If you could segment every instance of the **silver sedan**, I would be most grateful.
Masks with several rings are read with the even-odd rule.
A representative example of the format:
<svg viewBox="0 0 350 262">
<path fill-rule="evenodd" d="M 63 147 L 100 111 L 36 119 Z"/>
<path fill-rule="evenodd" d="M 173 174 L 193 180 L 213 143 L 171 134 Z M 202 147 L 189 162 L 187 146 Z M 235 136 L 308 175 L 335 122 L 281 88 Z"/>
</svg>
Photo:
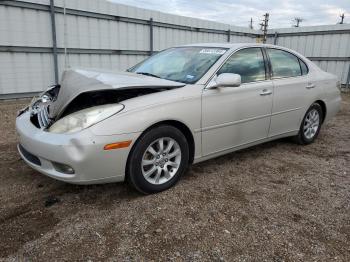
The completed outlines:
<svg viewBox="0 0 350 262">
<path fill-rule="evenodd" d="M 283 137 L 291 137 L 299 144 L 310 144 L 317 138 L 322 124 L 334 116 L 340 108 L 340 94 L 336 77 L 323 71 L 305 57 L 291 50 L 273 45 L 251 44 L 194 44 L 167 49 L 158 53 L 124 72 L 105 71 L 88 69 L 69 69 L 63 73 L 61 84 L 50 88 L 28 106 L 19 112 L 16 123 L 19 140 L 18 150 L 24 161 L 33 168 L 50 177 L 70 183 L 87 184 L 127 181 L 140 192 L 151 193 L 162 191 L 174 185 L 185 171 L 189 164 L 196 163 L 244 148 Z"/>
</svg>

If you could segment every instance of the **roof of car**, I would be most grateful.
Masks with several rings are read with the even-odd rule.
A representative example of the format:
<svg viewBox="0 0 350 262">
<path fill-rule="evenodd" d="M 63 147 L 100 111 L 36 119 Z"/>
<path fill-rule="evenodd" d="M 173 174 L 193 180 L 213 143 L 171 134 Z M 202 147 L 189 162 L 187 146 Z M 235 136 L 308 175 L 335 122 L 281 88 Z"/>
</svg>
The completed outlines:
<svg viewBox="0 0 350 262">
<path fill-rule="evenodd" d="M 262 46 L 277 47 L 274 45 L 257 43 L 197 43 L 193 44 L 183 45 L 184 46 L 195 46 L 206 47 L 225 48 L 235 49 L 243 47 L 247 47 L 254 46 L 254 47 L 258 46 Z"/>
</svg>

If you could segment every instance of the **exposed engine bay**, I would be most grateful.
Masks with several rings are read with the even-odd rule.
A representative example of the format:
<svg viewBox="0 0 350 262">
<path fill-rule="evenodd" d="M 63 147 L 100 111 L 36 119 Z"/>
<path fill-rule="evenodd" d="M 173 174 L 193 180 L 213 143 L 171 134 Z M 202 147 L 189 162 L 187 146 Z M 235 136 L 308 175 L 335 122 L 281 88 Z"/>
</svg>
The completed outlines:
<svg viewBox="0 0 350 262">
<path fill-rule="evenodd" d="M 161 89 L 139 88 L 135 88 L 133 89 L 126 89 L 108 90 L 94 91 L 83 93 L 77 97 L 68 105 L 60 116 L 60 118 L 80 110 L 91 107 L 100 105 L 118 103 L 122 101 L 127 100 L 132 98 L 149 94 L 166 90 L 167 89 Z"/>
<path fill-rule="evenodd" d="M 118 103 L 132 98 L 163 91 L 170 89 L 165 87 L 159 88 L 151 88 L 147 87 L 141 88 L 127 88 L 123 89 L 101 90 L 82 93 L 72 100 L 57 118 L 50 118 L 50 107 L 56 100 L 59 94 L 60 86 L 58 85 L 53 87 L 44 93 L 40 97 L 33 100 L 29 108 L 22 111 L 31 110 L 31 120 L 34 125 L 39 128 L 44 129 L 48 128 L 54 122 L 68 115 L 81 110 L 92 107 L 101 105 Z"/>
</svg>

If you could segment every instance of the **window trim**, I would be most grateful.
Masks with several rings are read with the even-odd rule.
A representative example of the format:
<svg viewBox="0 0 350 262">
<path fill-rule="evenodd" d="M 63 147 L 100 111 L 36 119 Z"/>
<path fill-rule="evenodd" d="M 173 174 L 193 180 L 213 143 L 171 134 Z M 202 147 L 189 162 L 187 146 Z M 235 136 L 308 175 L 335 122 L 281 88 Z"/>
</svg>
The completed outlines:
<svg viewBox="0 0 350 262">
<path fill-rule="evenodd" d="M 217 74 L 229 59 L 238 52 L 247 49 L 260 49 L 264 62 L 265 74 L 265 78 L 264 80 L 260 80 L 243 83 L 240 84 L 243 85 L 252 83 L 256 83 L 271 80 L 269 76 L 270 69 L 269 71 L 267 57 L 265 57 L 264 48 L 265 47 L 257 46 L 250 46 L 248 47 L 243 47 L 236 50 L 227 57 L 218 68 L 210 79 L 207 84 L 213 79 L 213 77 L 217 76 Z"/>
<path fill-rule="evenodd" d="M 272 80 L 272 70 L 270 60 L 265 47 L 262 47 L 262 49 L 265 61 L 266 79 L 268 80 Z"/>
<path fill-rule="evenodd" d="M 297 55 L 287 50 L 274 47 L 264 47 L 268 59 L 270 71 L 270 76 L 271 80 L 285 79 L 290 78 L 294 78 L 307 76 L 309 73 L 309 68 L 307 64 L 304 60 Z M 268 53 L 268 49 L 272 49 L 286 52 L 292 55 L 298 59 L 299 66 L 300 68 L 300 73 L 302 74 L 295 76 L 275 77 L 273 75 L 273 71 L 270 57 Z M 300 61 L 301 61 L 306 65 L 307 69 L 307 73 L 303 75 L 301 66 Z"/>
<path fill-rule="evenodd" d="M 299 56 L 298 58 L 301 71 L 301 76 L 304 76 L 309 74 L 309 67 L 308 66 L 306 62 L 305 64 L 305 60 L 304 62 Z M 303 63 L 305 65 L 306 69 L 306 74 L 303 74 L 303 72 L 301 63 Z"/>
</svg>

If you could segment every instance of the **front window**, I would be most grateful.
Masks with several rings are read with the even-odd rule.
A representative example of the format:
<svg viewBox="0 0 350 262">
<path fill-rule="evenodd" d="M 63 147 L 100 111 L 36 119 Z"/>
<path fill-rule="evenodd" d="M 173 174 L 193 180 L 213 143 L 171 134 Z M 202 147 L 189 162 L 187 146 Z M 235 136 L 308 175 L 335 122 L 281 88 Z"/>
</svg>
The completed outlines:
<svg viewBox="0 0 350 262">
<path fill-rule="evenodd" d="M 257 81 L 265 80 L 266 76 L 264 59 L 261 48 L 247 48 L 238 51 L 229 58 L 218 72 L 217 75 L 224 73 L 240 74 L 242 83 L 256 82 Z"/>
<path fill-rule="evenodd" d="M 227 50 L 223 48 L 199 47 L 181 47 L 177 48 L 172 48 L 161 52 L 147 59 L 129 70 L 131 72 L 157 77 L 165 79 L 190 84 L 197 82 L 214 64 Z"/>
</svg>

